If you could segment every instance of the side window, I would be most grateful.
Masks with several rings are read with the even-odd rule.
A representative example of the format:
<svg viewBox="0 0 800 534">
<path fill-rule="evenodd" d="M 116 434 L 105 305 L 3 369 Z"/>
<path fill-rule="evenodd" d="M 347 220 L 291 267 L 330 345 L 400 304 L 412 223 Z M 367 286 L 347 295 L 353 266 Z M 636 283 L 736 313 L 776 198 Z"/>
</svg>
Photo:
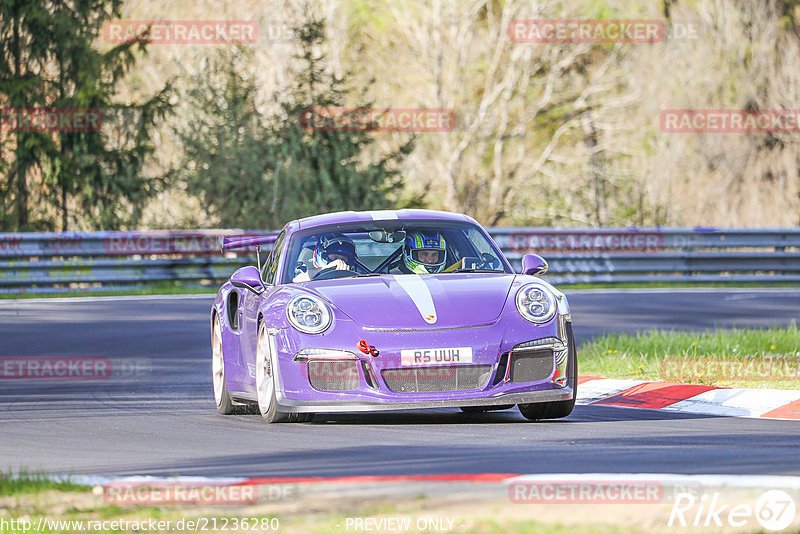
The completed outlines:
<svg viewBox="0 0 800 534">
<path fill-rule="evenodd" d="M 285 231 L 278 236 L 275 242 L 268 264 L 265 267 L 265 272 L 264 281 L 268 284 L 275 284 L 275 276 L 277 271 L 277 267 L 279 263 L 280 256 L 285 235 Z"/>
</svg>

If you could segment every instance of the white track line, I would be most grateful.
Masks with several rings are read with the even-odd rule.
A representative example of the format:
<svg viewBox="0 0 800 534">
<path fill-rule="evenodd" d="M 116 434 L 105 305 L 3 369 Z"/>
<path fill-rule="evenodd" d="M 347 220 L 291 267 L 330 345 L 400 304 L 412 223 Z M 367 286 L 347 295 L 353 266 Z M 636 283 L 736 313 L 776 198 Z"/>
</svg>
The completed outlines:
<svg viewBox="0 0 800 534">
<path fill-rule="evenodd" d="M 695 413 L 730 416 L 758 417 L 763 414 L 781 407 L 800 399 L 800 390 L 738 389 L 718 389 L 707 391 L 665 407 L 664 410 L 691 413 Z"/>
</svg>

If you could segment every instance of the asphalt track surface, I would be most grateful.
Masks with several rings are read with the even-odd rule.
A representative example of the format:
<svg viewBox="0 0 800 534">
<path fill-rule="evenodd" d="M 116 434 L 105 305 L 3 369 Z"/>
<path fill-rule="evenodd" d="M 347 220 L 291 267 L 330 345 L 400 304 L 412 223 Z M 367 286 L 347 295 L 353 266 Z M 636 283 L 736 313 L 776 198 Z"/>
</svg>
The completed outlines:
<svg viewBox="0 0 800 534">
<path fill-rule="evenodd" d="M 785 474 L 800 475 L 800 422 L 703 416 L 598 406 L 577 406 L 571 417 L 555 422 L 528 422 L 515 410 L 468 416 L 452 409 L 425 411 L 319 416 L 313 423 L 266 425 L 259 416 L 218 416 L 211 389 L 208 317 L 212 296 L 194 297 L 161 297 L 0 301 L 0 358 L 18 356 L 104 356 L 130 364 L 122 376 L 81 382 L 0 380 L 0 470 L 23 468 L 58 473 L 106 475 L 303 476 L 391 475 L 457 473 L 574 473 Z M 604 332 L 645 330 L 652 328 L 701 329 L 716 327 L 785 325 L 800 318 L 800 290 L 767 290 L 588 291 L 569 294 L 578 342 Z"/>
</svg>

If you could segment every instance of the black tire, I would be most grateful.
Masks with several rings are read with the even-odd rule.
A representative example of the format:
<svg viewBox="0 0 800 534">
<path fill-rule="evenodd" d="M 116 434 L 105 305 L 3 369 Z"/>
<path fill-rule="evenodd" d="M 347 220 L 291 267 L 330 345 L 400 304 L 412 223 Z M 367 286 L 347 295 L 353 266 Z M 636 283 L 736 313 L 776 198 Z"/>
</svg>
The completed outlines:
<svg viewBox="0 0 800 534">
<path fill-rule="evenodd" d="M 501 405 L 479 406 L 472 406 L 460 407 L 461 411 L 469 414 L 486 412 L 491 411 L 497 411 L 510 409 L 514 407 L 514 404 L 510 404 L 508 405 Z"/>
<path fill-rule="evenodd" d="M 573 410 L 577 395 L 577 384 L 578 370 L 577 355 L 573 332 L 571 323 L 567 323 L 568 351 L 568 365 L 567 369 L 568 377 L 568 385 L 573 388 L 573 398 L 569 400 L 538 403 L 519 404 L 519 409 L 521 413 L 526 419 L 533 420 L 560 419 L 569 416 Z"/>
<path fill-rule="evenodd" d="M 234 405 L 231 397 L 227 390 L 226 379 L 224 369 L 224 354 L 222 349 L 221 328 L 219 322 L 219 318 L 215 315 L 212 327 L 212 385 L 215 399 L 215 403 L 220 414 L 225 415 L 230 415 L 237 412 L 237 406 Z"/>
<path fill-rule="evenodd" d="M 222 393 L 224 399 L 222 403 L 217 404 L 217 409 L 221 415 L 232 415 L 237 413 L 237 406 L 234 405 L 232 400 L 227 390 L 227 386 L 223 384 L 223 388 Z"/>
<path fill-rule="evenodd" d="M 292 413 L 288 415 L 287 423 L 288 422 L 300 423 L 307 422 L 311 422 L 313 419 L 315 414 L 311 413 Z"/>
</svg>

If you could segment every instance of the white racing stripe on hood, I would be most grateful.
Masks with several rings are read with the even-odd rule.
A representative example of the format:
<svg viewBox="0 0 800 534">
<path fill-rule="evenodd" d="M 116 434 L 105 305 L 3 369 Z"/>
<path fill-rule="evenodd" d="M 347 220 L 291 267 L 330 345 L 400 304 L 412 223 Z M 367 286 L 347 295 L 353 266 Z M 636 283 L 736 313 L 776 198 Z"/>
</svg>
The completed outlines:
<svg viewBox="0 0 800 534">
<path fill-rule="evenodd" d="M 430 324 L 434 324 L 437 320 L 437 316 L 432 296 L 428 287 L 419 274 L 409 274 L 407 275 L 395 275 L 394 279 L 403 289 L 409 295 L 425 321 Z"/>
<path fill-rule="evenodd" d="M 398 219 L 397 215 L 394 211 L 390 210 L 374 210 L 372 211 L 368 211 L 369 215 L 371 216 L 373 220 Z"/>
</svg>

